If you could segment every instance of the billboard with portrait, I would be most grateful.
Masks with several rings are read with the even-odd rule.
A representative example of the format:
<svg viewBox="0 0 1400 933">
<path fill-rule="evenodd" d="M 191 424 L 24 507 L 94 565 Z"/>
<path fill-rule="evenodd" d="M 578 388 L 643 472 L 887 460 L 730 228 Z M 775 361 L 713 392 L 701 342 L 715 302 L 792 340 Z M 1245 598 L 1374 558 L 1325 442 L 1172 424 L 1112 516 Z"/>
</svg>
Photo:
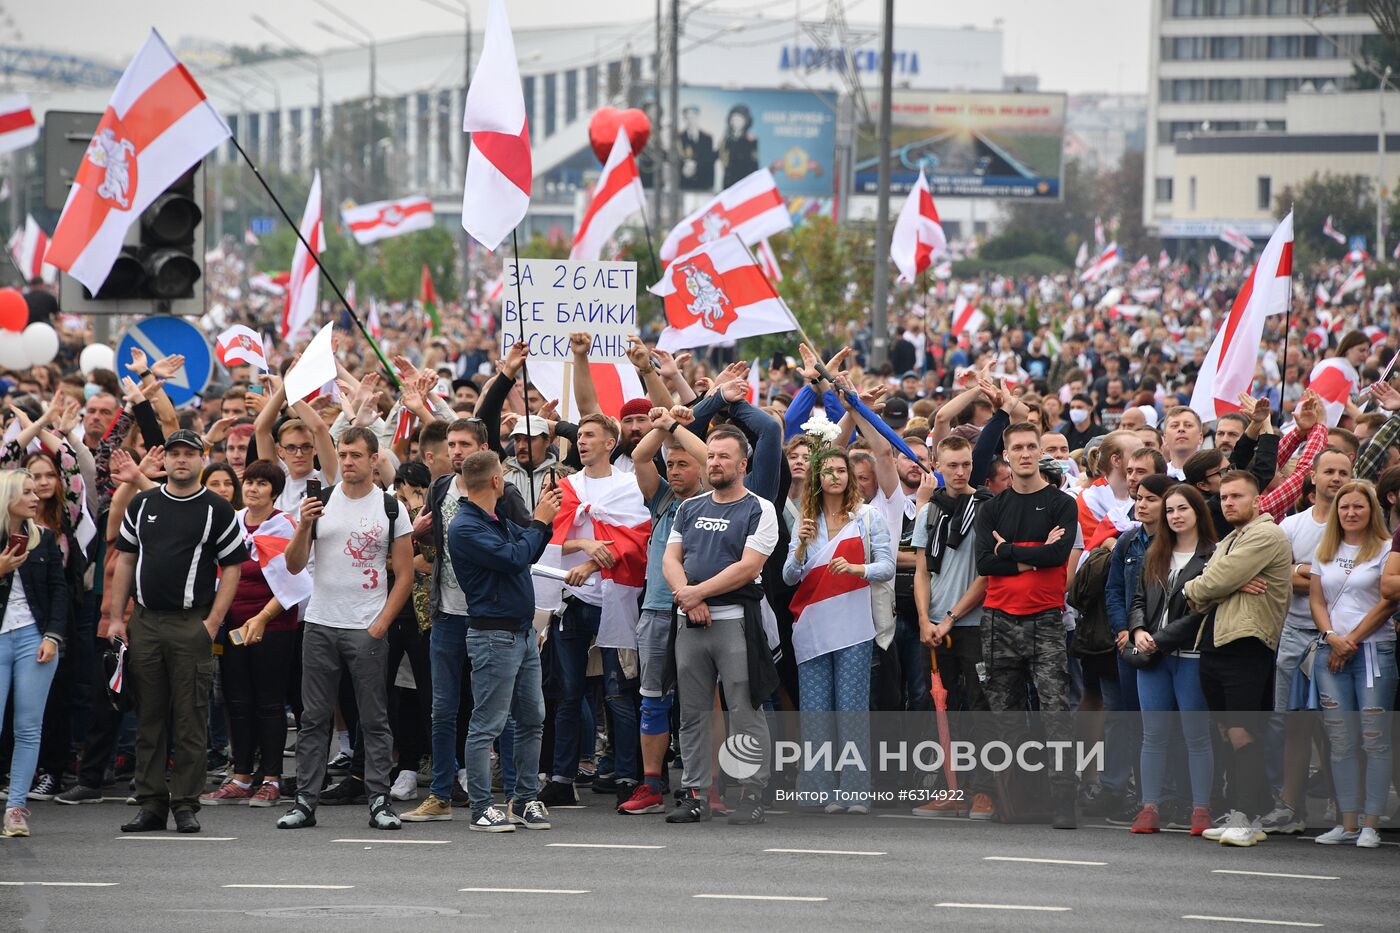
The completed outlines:
<svg viewBox="0 0 1400 933">
<path fill-rule="evenodd" d="M 1061 189 L 1066 98 L 1064 94 L 1032 93 L 895 91 L 892 100 L 892 147 L 884 156 L 890 163 L 892 192 L 907 192 L 917 179 L 921 167 L 926 171 L 933 196 L 1059 200 Z M 881 156 L 874 134 L 858 133 L 854 186 L 855 193 L 875 194 Z"/>
</svg>

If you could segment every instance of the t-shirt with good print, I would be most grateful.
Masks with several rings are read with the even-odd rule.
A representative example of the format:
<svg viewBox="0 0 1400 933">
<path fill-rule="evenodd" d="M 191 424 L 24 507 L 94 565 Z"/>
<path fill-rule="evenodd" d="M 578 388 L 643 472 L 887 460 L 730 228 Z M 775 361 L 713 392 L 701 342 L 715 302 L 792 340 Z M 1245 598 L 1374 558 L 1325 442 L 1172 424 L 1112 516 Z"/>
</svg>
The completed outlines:
<svg viewBox="0 0 1400 933">
<path fill-rule="evenodd" d="M 347 496 L 340 485 L 334 488 L 315 530 L 314 548 L 316 567 L 313 590 L 305 615 L 306 622 L 342 629 L 368 629 L 383 608 L 389 588 L 390 536 L 383 494 L 377 487 L 356 500 Z M 407 510 L 400 507 L 392 539 L 404 538 L 412 532 Z"/>
</svg>

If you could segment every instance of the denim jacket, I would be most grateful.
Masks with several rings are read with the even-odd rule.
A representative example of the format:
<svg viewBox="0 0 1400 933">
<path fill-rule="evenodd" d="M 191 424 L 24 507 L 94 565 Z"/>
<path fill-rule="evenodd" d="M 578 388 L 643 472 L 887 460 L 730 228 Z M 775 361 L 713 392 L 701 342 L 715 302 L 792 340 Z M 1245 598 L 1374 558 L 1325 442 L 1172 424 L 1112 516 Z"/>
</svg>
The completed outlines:
<svg viewBox="0 0 1400 933">
<path fill-rule="evenodd" d="M 1111 628 L 1114 633 L 1127 631 L 1132 600 L 1138 589 L 1143 560 L 1152 538 L 1141 525 L 1121 536 L 1112 551 L 1106 586 L 1106 607 Z"/>
</svg>

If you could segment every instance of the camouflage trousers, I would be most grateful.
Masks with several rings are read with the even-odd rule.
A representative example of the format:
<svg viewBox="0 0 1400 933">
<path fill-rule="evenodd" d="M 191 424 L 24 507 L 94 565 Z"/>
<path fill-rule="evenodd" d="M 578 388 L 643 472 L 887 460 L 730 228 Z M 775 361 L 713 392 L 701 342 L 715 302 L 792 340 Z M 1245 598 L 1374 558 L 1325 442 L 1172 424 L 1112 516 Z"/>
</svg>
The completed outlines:
<svg viewBox="0 0 1400 933">
<path fill-rule="evenodd" d="M 1013 615 L 997 609 L 984 608 L 981 620 L 983 660 L 987 673 L 985 696 L 1001 737 L 1020 736 L 1057 742 L 1074 741 L 1074 727 L 1068 704 L 1069 677 L 1067 667 L 1066 632 L 1058 609 L 1027 615 Z M 1048 763 L 1052 784 L 1073 784 L 1076 779 L 1073 770 L 1055 770 L 1052 757 Z"/>
</svg>

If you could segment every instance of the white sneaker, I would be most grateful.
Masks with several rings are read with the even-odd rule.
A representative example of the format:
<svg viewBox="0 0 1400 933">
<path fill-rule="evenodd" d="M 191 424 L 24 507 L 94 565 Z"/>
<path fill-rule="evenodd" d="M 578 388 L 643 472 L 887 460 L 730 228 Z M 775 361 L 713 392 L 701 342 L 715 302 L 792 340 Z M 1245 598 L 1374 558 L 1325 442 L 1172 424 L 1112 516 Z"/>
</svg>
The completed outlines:
<svg viewBox="0 0 1400 933">
<path fill-rule="evenodd" d="M 1245 828 L 1250 826 L 1250 822 L 1246 815 L 1240 811 L 1231 810 L 1223 820 L 1203 832 L 1203 838 L 1210 841 L 1220 841 L 1225 833 L 1230 829 Z"/>
<path fill-rule="evenodd" d="M 401 770 L 391 788 L 391 796 L 394 800 L 401 801 L 412 800 L 418 798 L 418 791 L 417 772 L 410 770 Z"/>
<path fill-rule="evenodd" d="M 1225 845 L 1244 847 L 1252 846 L 1267 839 L 1267 835 L 1259 828 L 1257 823 L 1251 823 L 1241 827 L 1232 827 L 1225 830 L 1220 837 L 1220 844 Z"/>
<path fill-rule="evenodd" d="M 1377 848 L 1382 844 L 1377 830 L 1370 827 L 1366 827 L 1361 829 L 1356 842 L 1357 847 L 1372 848 Z"/>
<path fill-rule="evenodd" d="M 1318 844 L 1327 845 L 1333 845 L 1359 843 L 1361 834 L 1360 830 L 1348 831 L 1341 824 L 1316 837 L 1314 841 Z"/>
<path fill-rule="evenodd" d="M 1299 834 L 1305 829 L 1305 821 L 1290 807 L 1281 804 L 1264 816 L 1260 822 L 1261 829 L 1268 834 Z"/>
</svg>

